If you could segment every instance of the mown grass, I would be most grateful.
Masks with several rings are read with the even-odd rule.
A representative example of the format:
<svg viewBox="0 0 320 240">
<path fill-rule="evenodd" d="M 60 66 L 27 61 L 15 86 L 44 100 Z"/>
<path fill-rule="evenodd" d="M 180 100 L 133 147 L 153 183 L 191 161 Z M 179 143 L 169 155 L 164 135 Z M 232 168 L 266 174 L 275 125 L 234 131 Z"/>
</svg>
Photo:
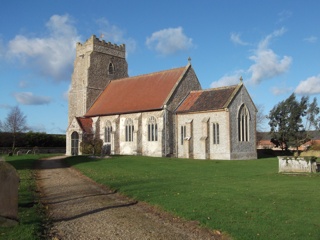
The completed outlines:
<svg viewBox="0 0 320 240">
<path fill-rule="evenodd" d="M 320 174 L 292 175 L 278 174 L 278 163 L 276 158 L 242 161 L 205 161 L 169 158 L 156 158 L 136 156 L 116 156 L 105 159 L 93 159 L 83 156 L 67 158 L 68 163 L 72 165 L 94 180 L 119 191 L 137 200 L 147 202 L 186 219 L 199 221 L 201 225 L 227 233 L 235 239 L 291 239 L 320 239 L 320 217 L 318 204 L 320 200 L 319 190 Z"/>
<path fill-rule="evenodd" d="M 19 223 L 17 226 L 9 228 L 0 228 L 0 239 L 11 240 L 27 240 L 42 239 L 43 226 L 45 214 L 41 205 L 38 201 L 38 196 L 36 192 L 36 181 L 34 168 L 36 159 L 37 160 L 40 158 L 46 157 L 49 155 L 25 155 L 21 156 L 17 156 L 5 157 L 6 161 L 12 165 L 17 169 L 20 179 L 18 194 L 18 213 Z"/>
</svg>

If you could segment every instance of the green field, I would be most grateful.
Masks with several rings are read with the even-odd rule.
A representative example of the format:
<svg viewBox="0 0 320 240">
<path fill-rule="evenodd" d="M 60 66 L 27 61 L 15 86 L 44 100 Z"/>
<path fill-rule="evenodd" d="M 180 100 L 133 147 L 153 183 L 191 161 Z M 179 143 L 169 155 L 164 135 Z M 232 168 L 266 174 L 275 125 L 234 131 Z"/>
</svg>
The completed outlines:
<svg viewBox="0 0 320 240">
<path fill-rule="evenodd" d="M 12 165 L 17 169 L 20 179 L 19 191 L 18 192 L 19 196 L 18 211 L 19 225 L 11 228 L 0 228 L 0 239 L 11 240 L 28 240 L 41 239 L 44 237 L 42 236 L 44 229 L 43 223 L 45 223 L 45 214 L 41 205 L 38 201 L 38 195 L 36 189 L 36 178 L 34 168 L 36 160 L 49 155 L 25 155 L 23 156 L 18 156 L 6 157 L 6 161 Z"/>
<path fill-rule="evenodd" d="M 167 158 L 156 158 L 136 156 L 115 156 L 105 159 L 94 159 L 82 156 L 67 158 L 68 163 L 96 181 L 137 200 L 149 203 L 186 219 L 199 221 L 202 226 L 221 231 L 230 235 L 235 239 L 282 239 L 320 239 L 320 213 L 319 209 L 320 195 L 320 174 L 286 175 L 278 173 L 278 162 L 276 158 L 242 161 L 207 161 Z"/>
</svg>

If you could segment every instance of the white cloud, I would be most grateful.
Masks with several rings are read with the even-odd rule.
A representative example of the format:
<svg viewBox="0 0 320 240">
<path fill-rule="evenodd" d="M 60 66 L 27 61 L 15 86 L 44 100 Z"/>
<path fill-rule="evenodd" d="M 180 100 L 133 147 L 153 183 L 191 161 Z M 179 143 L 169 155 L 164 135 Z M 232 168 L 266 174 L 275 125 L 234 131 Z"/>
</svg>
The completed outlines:
<svg viewBox="0 0 320 240">
<path fill-rule="evenodd" d="M 237 84 L 241 75 L 251 75 L 249 83 L 257 84 L 264 80 L 272 78 L 287 72 L 292 62 L 292 58 L 288 56 L 283 56 L 281 59 L 269 46 L 271 40 L 275 38 L 280 36 L 286 32 L 286 28 L 282 28 L 277 30 L 270 34 L 260 41 L 253 53 L 255 53 L 248 58 L 254 62 L 247 70 L 242 70 L 242 69 L 235 71 L 235 73 L 227 75 L 223 77 L 217 81 L 212 83 L 210 87 L 216 87 L 234 84 Z M 235 42 L 239 41 L 242 42 L 238 34 L 231 35 L 231 40 Z"/>
<path fill-rule="evenodd" d="M 69 99 L 69 92 L 71 91 L 71 87 L 72 87 L 70 83 L 68 89 L 69 90 L 64 91 L 62 96 L 63 100 L 64 100 L 68 101 Z"/>
<path fill-rule="evenodd" d="M 276 76 L 280 75 L 284 73 L 288 70 L 290 66 L 292 61 L 292 57 L 284 56 L 280 61 L 278 56 L 270 49 L 258 49 L 258 50 L 255 55 L 254 55 L 249 58 L 255 62 L 248 70 L 251 74 L 252 74 L 251 81 L 256 84 L 266 79 L 272 78 Z"/>
<path fill-rule="evenodd" d="M 47 104 L 51 102 L 51 98 L 46 96 L 35 96 L 33 93 L 29 92 L 22 92 L 18 93 L 15 93 L 13 94 L 17 101 L 22 104 L 25 105 L 42 105 Z"/>
<path fill-rule="evenodd" d="M 254 51 L 254 55 L 250 56 L 249 59 L 255 62 L 254 64 L 249 67 L 248 72 L 252 74 L 251 81 L 256 84 L 266 79 L 272 78 L 276 76 L 280 75 L 288 71 L 292 61 L 292 57 L 284 56 L 280 60 L 279 57 L 272 49 L 268 48 L 270 41 L 275 37 L 281 36 L 285 31 L 284 27 L 282 29 L 275 31 L 262 40 L 259 44 L 257 49 Z"/>
<path fill-rule="evenodd" d="M 248 43 L 241 40 L 240 35 L 239 33 L 231 33 L 230 36 L 230 40 L 235 44 L 244 45 L 248 45 Z"/>
<path fill-rule="evenodd" d="M 281 29 L 276 30 L 272 33 L 268 35 L 261 41 L 260 41 L 258 45 L 258 49 L 263 49 L 267 48 L 270 42 L 273 38 L 278 37 L 282 35 L 286 32 L 286 29 L 285 28 L 281 28 Z"/>
<path fill-rule="evenodd" d="M 48 36 L 42 37 L 34 37 L 30 38 L 23 35 L 18 35 L 8 43 L 8 47 L 7 56 L 14 59 L 18 59 L 25 66 L 30 67 L 39 74 L 43 75 L 43 76 L 52 78 L 55 80 L 69 80 L 71 76 L 73 65 L 73 61 L 75 53 L 75 45 L 80 39 L 77 33 L 77 31 L 68 15 L 53 15 L 47 23 L 46 26 L 49 32 Z"/>
<path fill-rule="evenodd" d="M 273 87 L 271 90 L 274 96 L 275 95 L 282 95 L 287 93 L 291 93 L 293 89 L 289 87 L 290 88 L 281 87 L 283 88 L 279 87 Z"/>
<path fill-rule="evenodd" d="M 165 29 L 152 33 L 152 35 L 146 39 L 146 45 L 151 49 L 153 49 L 159 53 L 163 55 L 168 55 L 173 54 L 177 52 L 187 50 L 193 47 L 194 46 L 191 38 L 187 37 L 183 32 L 183 31 L 182 27 L 179 27 L 175 28 L 169 28 Z"/>
<path fill-rule="evenodd" d="M 210 87 L 213 88 L 221 87 L 226 86 L 234 85 L 239 84 L 241 75 L 237 74 L 233 74 L 235 75 L 228 75 L 224 76 L 217 81 L 211 83 Z"/>
<path fill-rule="evenodd" d="M 30 84 L 28 81 L 22 80 L 19 82 L 19 87 L 22 88 L 26 88 L 31 85 Z"/>
<path fill-rule="evenodd" d="M 310 77 L 305 80 L 301 81 L 295 90 L 295 93 L 298 94 L 305 95 L 320 94 L 320 73 L 318 76 L 314 76 Z"/>
<path fill-rule="evenodd" d="M 309 36 L 311 37 L 304 38 L 303 40 L 310 43 L 316 43 L 318 39 L 318 38 L 314 36 Z"/>
<path fill-rule="evenodd" d="M 279 13 L 278 14 L 279 20 L 278 18 L 278 23 L 281 23 L 285 21 L 291 17 L 292 16 L 292 12 L 288 10 L 284 10 Z"/>
<path fill-rule="evenodd" d="M 105 39 L 106 41 L 118 44 L 123 44 L 123 42 L 126 46 L 126 51 L 127 53 L 131 53 L 135 51 L 136 47 L 136 42 L 135 40 L 131 38 L 125 37 L 125 31 L 121 29 L 117 26 L 116 25 L 112 25 L 108 20 L 104 18 L 101 18 L 97 20 L 97 22 L 99 26 L 99 31 L 101 35 L 102 39 Z"/>
</svg>

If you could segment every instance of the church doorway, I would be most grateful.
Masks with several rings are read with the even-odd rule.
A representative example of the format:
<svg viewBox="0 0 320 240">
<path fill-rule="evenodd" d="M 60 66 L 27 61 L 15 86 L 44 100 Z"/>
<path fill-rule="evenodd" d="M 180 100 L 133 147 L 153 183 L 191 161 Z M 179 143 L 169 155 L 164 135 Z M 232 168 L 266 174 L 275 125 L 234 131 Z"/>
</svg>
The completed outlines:
<svg viewBox="0 0 320 240">
<path fill-rule="evenodd" d="M 71 136 L 71 155 L 75 156 L 78 155 L 79 139 L 79 134 L 77 132 L 73 132 Z"/>
</svg>

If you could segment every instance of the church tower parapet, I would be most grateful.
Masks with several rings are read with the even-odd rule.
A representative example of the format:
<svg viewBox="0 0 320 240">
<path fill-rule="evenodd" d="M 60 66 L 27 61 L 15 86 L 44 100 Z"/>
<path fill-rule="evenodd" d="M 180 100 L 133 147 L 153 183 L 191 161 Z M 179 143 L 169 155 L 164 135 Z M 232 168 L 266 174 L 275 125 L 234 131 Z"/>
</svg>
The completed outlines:
<svg viewBox="0 0 320 240">
<path fill-rule="evenodd" d="M 85 53 L 88 52 L 93 52 L 93 51 L 102 53 L 123 58 L 125 58 L 126 49 L 125 48 L 125 44 L 117 45 L 118 44 L 113 44 L 110 42 L 106 42 L 105 40 L 101 40 L 94 35 L 92 35 L 86 42 L 82 44 L 83 43 L 78 42 L 76 47 L 77 55 L 80 56 Z"/>
</svg>

